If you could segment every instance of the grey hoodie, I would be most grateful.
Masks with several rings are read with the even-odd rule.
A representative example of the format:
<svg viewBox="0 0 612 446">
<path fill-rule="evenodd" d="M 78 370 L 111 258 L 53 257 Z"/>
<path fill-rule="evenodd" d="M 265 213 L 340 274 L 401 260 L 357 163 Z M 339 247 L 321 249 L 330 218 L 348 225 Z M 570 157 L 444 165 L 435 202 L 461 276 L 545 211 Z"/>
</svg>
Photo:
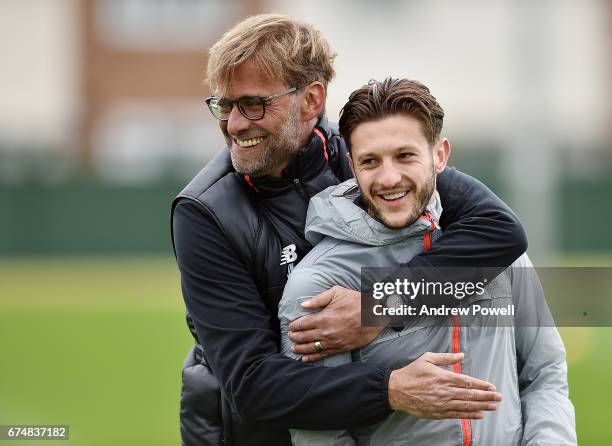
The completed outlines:
<svg viewBox="0 0 612 446">
<path fill-rule="evenodd" d="M 483 420 L 438 420 L 420 419 L 402 412 L 395 412 L 378 424 L 349 431 L 319 431 L 291 430 L 294 445 L 468 445 L 576 445 L 574 410 L 568 397 L 567 372 L 564 347 L 555 327 L 501 327 L 490 321 L 484 326 L 464 326 L 463 321 L 457 327 L 421 322 L 408 325 L 399 332 L 387 327 L 369 344 L 358 350 L 325 358 L 317 365 L 336 366 L 355 361 L 374 361 L 386 369 L 396 369 L 408 364 L 427 352 L 450 352 L 454 342 L 466 356 L 460 368 L 462 373 L 493 383 L 504 398 L 495 412 L 486 414 Z M 431 222 L 421 218 L 408 227 L 398 230 L 390 229 L 373 219 L 354 202 L 360 193 L 354 179 L 336 186 L 330 187 L 311 199 L 305 229 L 306 238 L 315 246 L 291 273 L 278 308 L 281 323 L 281 349 L 284 354 L 299 359 L 291 350 L 292 343 L 288 338 L 288 323 L 308 313 L 299 304 L 335 285 L 360 290 L 361 266 L 393 267 L 405 263 L 424 249 L 424 241 L 431 229 Z M 465 300 L 462 304 L 505 308 L 513 302 L 518 312 L 527 310 L 521 300 L 530 304 L 544 298 L 541 287 L 522 273 L 528 268 L 510 268 L 494 280 L 478 300 Z M 436 221 L 442 210 L 437 192 L 427 208 Z M 525 254 L 512 267 L 533 267 Z M 351 398 L 349 394 L 337 398 Z"/>
</svg>

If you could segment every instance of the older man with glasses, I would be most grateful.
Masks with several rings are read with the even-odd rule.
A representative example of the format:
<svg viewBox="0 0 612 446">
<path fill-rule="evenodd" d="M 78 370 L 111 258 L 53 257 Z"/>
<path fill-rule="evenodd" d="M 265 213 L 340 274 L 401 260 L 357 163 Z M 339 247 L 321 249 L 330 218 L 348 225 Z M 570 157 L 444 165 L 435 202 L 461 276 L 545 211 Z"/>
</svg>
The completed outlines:
<svg viewBox="0 0 612 446">
<path fill-rule="evenodd" d="M 312 367 L 308 361 L 361 347 L 373 339 L 382 328 L 360 327 L 360 293 L 335 287 L 310 301 L 311 307 L 326 307 L 319 313 L 296 321 L 290 328 L 295 352 L 304 356 L 305 361 L 295 361 L 281 354 L 278 304 L 289 274 L 312 247 L 304 238 L 304 223 L 310 197 L 351 177 L 344 142 L 324 114 L 327 87 L 334 75 L 333 53 L 322 34 L 309 25 L 276 14 L 252 16 L 230 29 L 210 50 L 207 75 L 214 96 L 205 100 L 228 144 L 189 184 L 173 202 L 172 233 L 190 328 L 197 342 L 184 366 L 181 406 L 181 431 L 183 444 L 291 445 L 288 429 L 346 429 L 379 421 L 391 412 L 390 400 L 396 409 L 421 417 L 454 418 L 479 418 L 490 404 L 464 404 L 474 398 L 485 403 L 501 399 L 492 384 L 443 368 L 462 359 L 461 354 L 437 354 L 394 371 L 363 362 L 336 368 Z M 445 210 L 440 221 L 445 233 L 428 252 L 411 260 L 408 266 L 495 266 L 505 270 L 526 248 L 525 234 L 513 213 L 480 182 L 449 168 L 438 178 L 438 189 Z"/>
</svg>

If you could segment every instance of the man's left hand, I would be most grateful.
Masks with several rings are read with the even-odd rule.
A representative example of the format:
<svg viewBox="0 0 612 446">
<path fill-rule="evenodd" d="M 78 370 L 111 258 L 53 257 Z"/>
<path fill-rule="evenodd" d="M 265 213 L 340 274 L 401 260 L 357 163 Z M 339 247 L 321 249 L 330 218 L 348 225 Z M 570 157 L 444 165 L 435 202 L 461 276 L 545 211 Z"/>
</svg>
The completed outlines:
<svg viewBox="0 0 612 446">
<path fill-rule="evenodd" d="M 317 361 L 327 356 L 350 351 L 365 346 L 379 334 L 383 327 L 361 327 L 361 296 L 359 292 L 338 286 L 334 287 L 302 303 L 302 307 L 309 310 L 323 308 L 320 312 L 302 317 L 292 322 L 289 326 L 289 337 L 295 344 L 291 351 L 303 355 L 303 361 Z M 319 352 L 315 344 L 318 340 Z"/>
</svg>

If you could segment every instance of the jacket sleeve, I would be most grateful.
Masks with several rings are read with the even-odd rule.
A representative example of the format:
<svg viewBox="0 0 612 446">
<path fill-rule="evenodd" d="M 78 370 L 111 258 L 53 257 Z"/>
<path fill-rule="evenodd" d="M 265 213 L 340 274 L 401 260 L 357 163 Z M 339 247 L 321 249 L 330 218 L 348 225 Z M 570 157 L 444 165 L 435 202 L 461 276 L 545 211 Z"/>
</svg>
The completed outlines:
<svg viewBox="0 0 612 446">
<path fill-rule="evenodd" d="M 573 405 L 569 399 L 565 350 L 559 334 L 552 322 L 541 285 L 534 268 L 525 254 L 511 268 L 512 280 L 512 293 L 516 309 L 515 335 L 519 389 L 523 420 L 523 439 L 521 445 L 525 446 L 546 445 L 576 445 L 575 417 Z M 534 312 L 547 313 L 534 318 Z"/>
<path fill-rule="evenodd" d="M 437 178 L 437 189 L 440 195 L 443 209 L 440 223 L 444 233 L 429 250 L 412 259 L 406 266 L 415 267 L 499 267 L 497 274 L 510 266 L 527 248 L 527 238 L 519 219 L 498 197 L 479 181 L 451 167 L 447 167 Z"/>
<path fill-rule="evenodd" d="M 324 274 L 309 268 L 301 268 L 299 264 L 290 276 L 284 289 L 282 298 L 279 304 L 279 316 L 281 328 L 281 352 L 287 356 L 299 361 L 302 357 L 291 351 L 292 343 L 288 336 L 288 324 L 298 318 L 306 315 L 310 312 L 303 309 L 300 304 L 304 301 L 334 286 L 334 282 Z M 353 446 L 357 443 L 348 430 L 320 430 L 290 429 L 293 446 Z M 345 352 L 321 359 L 313 364 L 317 366 L 335 367 L 352 362 L 351 353 Z"/>
<path fill-rule="evenodd" d="M 354 363 L 335 368 L 318 367 L 286 357 L 279 352 L 280 338 L 275 315 L 271 314 L 259 293 L 256 285 L 223 233 L 203 206 L 190 200 L 183 200 L 176 206 L 173 216 L 173 239 L 180 271 L 183 295 L 208 361 L 224 392 L 239 415 L 249 421 L 265 422 L 277 427 L 324 430 L 347 428 L 379 421 L 391 412 L 388 403 L 387 387 L 390 372 L 372 364 Z"/>
</svg>

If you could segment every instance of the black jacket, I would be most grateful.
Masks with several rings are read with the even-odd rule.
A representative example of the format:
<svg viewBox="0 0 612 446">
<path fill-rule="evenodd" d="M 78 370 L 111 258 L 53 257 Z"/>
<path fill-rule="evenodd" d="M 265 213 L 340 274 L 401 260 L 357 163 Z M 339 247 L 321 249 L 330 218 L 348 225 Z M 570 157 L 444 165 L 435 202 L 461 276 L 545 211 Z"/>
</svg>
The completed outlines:
<svg viewBox="0 0 612 446">
<path fill-rule="evenodd" d="M 336 368 L 317 367 L 287 358 L 279 353 L 278 303 L 289 271 L 281 256 L 285 247 L 295 244 L 298 262 L 310 249 L 303 232 L 309 197 L 350 177 L 344 143 L 323 119 L 315 129 L 310 140 L 284 171 L 282 178 L 263 177 L 255 178 L 243 177 L 233 170 L 227 149 L 218 154 L 191 182 L 173 202 L 172 232 L 185 302 L 198 338 L 202 341 L 205 357 L 229 404 L 209 410 L 218 414 L 225 409 L 225 419 L 232 412 L 231 427 L 225 426 L 225 435 L 235 445 L 291 445 L 287 428 L 316 429 L 352 428 L 379 421 L 390 413 L 387 394 L 389 371 L 368 363 L 356 363 Z M 526 238 L 520 223 L 510 210 L 481 183 L 451 168 L 438 177 L 438 188 L 444 208 L 441 223 L 445 233 L 429 251 L 413 259 L 408 266 L 508 266 L 526 250 Z M 198 391 L 211 385 L 196 349 L 186 365 L 197 369 L 184 369 L 181 417 L 181 428 L 184 444 L 203 444 L 203 417 L 208 416 L 209 424 L 219 423 L 201 410 L 209 409 Z M 209 438 L 213 445 L 222 433 L 213 427 L 214 432 Z"/>
</svg>

